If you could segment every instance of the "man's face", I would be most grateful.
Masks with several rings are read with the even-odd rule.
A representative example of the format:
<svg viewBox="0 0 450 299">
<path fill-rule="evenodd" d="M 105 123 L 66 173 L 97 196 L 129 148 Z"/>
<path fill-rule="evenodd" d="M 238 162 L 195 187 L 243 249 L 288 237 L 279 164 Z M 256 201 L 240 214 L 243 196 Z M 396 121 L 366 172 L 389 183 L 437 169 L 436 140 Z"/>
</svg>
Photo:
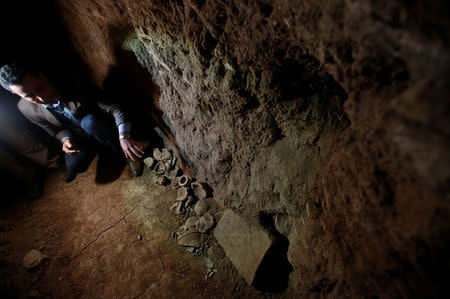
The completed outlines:
<svg viewBox="0 0 450 299">
<path fill-rule="evenodd" d="M 30 102 L 38 104 L 51 104 L 57 102 L 58 98 L 56 90 L 50 84 L 41 72 L 38 77 L 28 74 L 25 75 L 21 83 L 12 85 L 9 86 L 10 90 L 21 97 Z"/>
</svg>

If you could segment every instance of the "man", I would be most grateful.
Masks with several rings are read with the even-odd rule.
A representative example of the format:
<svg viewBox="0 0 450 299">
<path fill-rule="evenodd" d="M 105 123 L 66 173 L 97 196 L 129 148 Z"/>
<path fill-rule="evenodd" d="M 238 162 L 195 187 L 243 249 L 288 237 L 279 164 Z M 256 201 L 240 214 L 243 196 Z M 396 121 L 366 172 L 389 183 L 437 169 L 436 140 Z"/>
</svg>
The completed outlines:
<svg viewBox="0 0 450 299">
<path fill-rule="evenodd" d="M 63 94 L 52 85 L 44 74 L 31 68 L 27 68 L 16 63 L 11 63 L 0 68 L 0 84 L 13 93 L 18 95 L 22 98 L 18 103 L 19 110 L 31 121 L 41 127 L 62 143 L 62 150 L 65 154 L 65 165 L 67 170 L 66 181 L 72 181 L 78 172 L 84 171 L 88 166 L 93 154 L 94 143 L 98 143 L 116 155 L 135 161 L 143 156 L 144 150 L 144 144 L 137 141 L 130 136 L 131 126 L 124 113 L 117 104 L 97 103 L 96 99 L 86 98 L 93 95 L 71 96 Z"/>
</svg>

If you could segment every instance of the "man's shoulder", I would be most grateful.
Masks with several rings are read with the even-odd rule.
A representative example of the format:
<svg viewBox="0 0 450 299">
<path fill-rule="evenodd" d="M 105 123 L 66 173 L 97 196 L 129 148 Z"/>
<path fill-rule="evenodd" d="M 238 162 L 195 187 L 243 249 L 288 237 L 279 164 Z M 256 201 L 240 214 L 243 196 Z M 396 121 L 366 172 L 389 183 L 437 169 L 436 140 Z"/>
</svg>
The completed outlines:
<svg viewBox="0 0 450 299">
<path fill-rule="evenodd" d="M 18 108 L 22 113 L 23 114 L 28 117 L 35 117 L 39 115 L 44 108 L 39 104 L 35 104 L 28 101 L 22 98 L 18 101 L 17 106 Z"/>
</svg>

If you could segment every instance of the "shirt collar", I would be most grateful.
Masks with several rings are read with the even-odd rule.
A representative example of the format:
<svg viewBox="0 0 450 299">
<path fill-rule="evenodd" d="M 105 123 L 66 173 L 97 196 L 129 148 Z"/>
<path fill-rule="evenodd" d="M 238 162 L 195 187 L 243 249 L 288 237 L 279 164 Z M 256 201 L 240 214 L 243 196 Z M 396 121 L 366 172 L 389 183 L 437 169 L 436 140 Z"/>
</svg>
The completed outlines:
<svg viewBox="0 0 450 299">
<path fill-rule="evenodd" d="M 56 108 L 60 105 L 60 101 L 56 102 L 57 103 L 46 105 L 48 104 L 41 104 L 46 108 Z"/>
</svg>

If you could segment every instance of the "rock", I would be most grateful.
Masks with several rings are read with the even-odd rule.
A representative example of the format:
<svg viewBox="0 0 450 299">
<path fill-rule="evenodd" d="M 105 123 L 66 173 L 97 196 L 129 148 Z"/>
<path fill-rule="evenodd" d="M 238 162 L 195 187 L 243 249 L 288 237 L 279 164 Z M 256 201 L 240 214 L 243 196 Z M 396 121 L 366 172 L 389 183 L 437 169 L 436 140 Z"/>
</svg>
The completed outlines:
<svg viewBox="0 0 450 299">
<path fill-rule="evenodd" d="M 25 268 L 29 270 L 40 266 L 49 258 L 45 255 L 44 255 L 39 251 L 35 249 L 31 249 L 24 257 L 23 260 L 23 264 Z"/>
<path fill-rule="evenodd" d="M 209 213 L 206 213 L 206 214 L 199 218 L 197 222 L 195 223 L 196 227 L 199 231 L 199 232 L 204 233 L 208 232 L 214 225 L 214 220 L 213 216 Z"/>
<path fill-rule="evenodd" d="M 133 176 L 134 177 L 138 177 L 142 175 L 144 169 L 143 165 L 145 164 L 140 160 L 138 160 L 134 161 L 130 159 L 128 159 L 128 163 Z"/>
<path fill-rule="evenodd" d="M 178 181 L 178 185 L 181 187 L 185 186 L 189 186 L 190 182 L 191 182 L 191 178 L 187 175 L 184 175 L 180 177 Z"/>
<path fill-rule="evenodd" d="M 239 216 L 231 210 L 226 210 L 214 231 L 214 235 L 237 270 L 250 286 L 252 284 L 256 273 L 264 257 L 269 249 L 272 245 L 274 240 L 267 232 L 258 227 L 252 226 L 247 223 Z"/>
<path fill-rule="evenodd" d="M 138 234 L 137 239 L 138 241 L 142 241 L 143 238 L 142 237 L 140 234 Z"/>
<path fill-rule="evenodd" d="M 152 157 L 148 157 L 144 159 L 144 163 L 148 168 L 152 168 L 153 165 L 155 161 Z"/>
<path fill-rule="evenodd" d="M 176 201 L 181 202 L 186 200 L 188 196 L 189 191 L 188 188 L 184 187 L 178 189 L 178 193 L 177 196 Z"/>
<path fill-rule="evenodd" d="M 195 195 L 198 199 L 204 199 L 207 197 L 207 193 L 206 184 L 204 183 L 197 182 L 193 182 L 191 185 L 191 187 Z"/>
<path fill-rule="evenodd" d="M 199 200 L 194 207 L 194 211 L 197 217 L 200 217 L 207 213 L 210 207 L 208 202 L 207 201 L 203 199 L 204 200 Z"/>
</svg>

